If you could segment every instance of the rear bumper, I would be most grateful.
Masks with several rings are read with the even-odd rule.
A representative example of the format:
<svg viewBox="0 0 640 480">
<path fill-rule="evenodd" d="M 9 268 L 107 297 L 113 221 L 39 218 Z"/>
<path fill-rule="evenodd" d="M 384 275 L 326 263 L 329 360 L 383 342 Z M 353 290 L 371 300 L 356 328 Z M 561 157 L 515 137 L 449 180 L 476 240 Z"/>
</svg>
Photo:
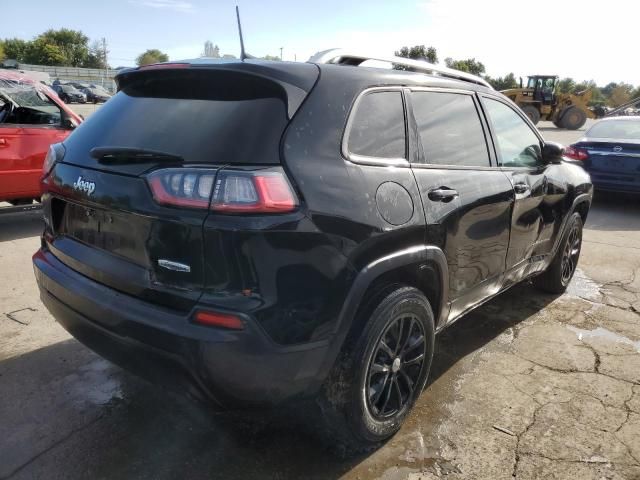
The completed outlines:
<svg viewBox="0 0 640 480">
<path fill-rule="evenodd" d="M 610 173 L 602 173 L 600 172 L 587 170 L 590 174 L 595 190 L 628 193 L 640 193 L 640 174 Z"/>
<path fill-rule="evenodd" d="M 45 248 L 38 251 L 33 258 L 34 269 L 42 301 L 59 323 L 77 339 L 102 356 L 136 374 L 174 390 L 187 391 L 197 397 L 212 400 L 221 408 L 231 408 L 277 404 L 289 399 L 314 394 L 324 379 L 323 369 L 329 346 L 327 342 L 284 348 L 273 343 L 248 316 L 238 313 L 245 321 L 245 330 L 234 331 L 204 327 L 190 322 L 191 315 L 173 311 L 129 296 L 86 278 L 63 264 Z"/>
</svg>

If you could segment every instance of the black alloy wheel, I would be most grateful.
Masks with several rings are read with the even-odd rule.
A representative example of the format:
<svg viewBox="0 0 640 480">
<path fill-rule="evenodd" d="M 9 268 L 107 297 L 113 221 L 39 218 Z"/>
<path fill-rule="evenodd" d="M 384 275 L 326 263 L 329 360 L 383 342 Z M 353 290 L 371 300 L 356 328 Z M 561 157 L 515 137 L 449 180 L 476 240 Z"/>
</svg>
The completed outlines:
<svg viewBox="0 0 640 480">
<path fill-rule="evenodd" d="M 404 314 L 391 321 L 381 336 L 369 363 L 367 378 L 367 406 L 372 416 L 377 419 L 383 419 L 395 416 L 405 408 L 417 385 L 425 358 L 427 347 L 422 323 L 412 314 Z"/>
</svg>

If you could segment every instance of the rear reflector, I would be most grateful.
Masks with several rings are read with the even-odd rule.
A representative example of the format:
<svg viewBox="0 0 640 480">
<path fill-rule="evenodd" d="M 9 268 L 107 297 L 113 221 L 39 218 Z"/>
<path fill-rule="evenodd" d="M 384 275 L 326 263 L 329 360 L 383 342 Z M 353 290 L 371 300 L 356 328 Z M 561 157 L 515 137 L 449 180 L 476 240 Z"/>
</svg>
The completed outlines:
<svg viewBox="0 0 640 480">
<path fill-rule="evenodd" d="M 569 146 L 564 149 L 563 155 L 571 159 L 583 161 L 589 159 L 589 154 L 587 150 L 571 146 Z"/>
<path fill-rule="evenodd" d="M 198 311 L 195 316 L 195 322 L 202 325 L 225 328 L 227 329 L 242 330 L 243 326 L 241 319 L 234 315 L 216 312 Z"/>
</svg>

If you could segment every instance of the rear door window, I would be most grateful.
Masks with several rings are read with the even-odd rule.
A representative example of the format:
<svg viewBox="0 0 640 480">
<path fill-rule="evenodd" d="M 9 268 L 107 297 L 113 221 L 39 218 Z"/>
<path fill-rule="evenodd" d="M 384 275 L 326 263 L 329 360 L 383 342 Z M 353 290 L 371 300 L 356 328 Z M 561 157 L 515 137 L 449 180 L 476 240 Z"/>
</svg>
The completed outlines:
<svg viewBox="0 0 640 480">
<path fill-rule="evenodd" d="M 485 109 L 493 128 L 500 166 L 507 167 L 527 167 L 532 168 L 542 165 L 541 143 L 539 138 L 518 113 L 507 105 L 499 101 L 484 97 L 483 102 Z"/>
<path fill-rule="evenodd" d="M 364 95 L 357 104 L 350 128 L 348 139 L 348 153 L 356 156 L 373 157 L 383 159 L 406 159 L 406 134 L 404 108 L 401 91 L 374 91 Z"/>
<path fill-rule="evenodd" d="M 489 153 L 482 125 L 472 95 L 466 94 L 425 91 L 415 91 L 411 93 L 412 107 L 424 153 L 424 160 L 427 164 L 476 167 L 490 167 Z"/>
</svg>

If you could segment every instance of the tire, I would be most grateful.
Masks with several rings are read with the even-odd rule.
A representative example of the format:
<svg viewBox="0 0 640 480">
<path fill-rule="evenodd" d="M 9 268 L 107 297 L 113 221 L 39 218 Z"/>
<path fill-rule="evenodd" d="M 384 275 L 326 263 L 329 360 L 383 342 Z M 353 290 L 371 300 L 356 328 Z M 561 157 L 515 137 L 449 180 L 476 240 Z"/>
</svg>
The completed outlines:
<svg viewBox="0 0 640 480">
<path fill-rule="evenodd" d="M 584 111 L 577 107 L 571 106 L 564 112 L 561 118 L 561 123 L 564 128 L 571 130 L 576 130 L 582 127 L 586 122 L 587 117 Z"/>
<path fill-rule="evenodd" d="M 426 297 L 417 289 L 397 285 L 382 292 L 372 303 L 372 308 L 364 308 L 362 314 L 366 320 L 362 331 L 348 352 L 343 352 L 317 400 L 320 407 L 321 419 L 332 443 L 337 443 L 347 451 L 359 451 L 372 448 L 394 435 L 400 428 L 423 389 L 427 379 L 433 355 L 435 332 L 433 311 Z"/>
<path fill-rule="evenodd" d="M 534 106 L 530 105 L 526 105 L 520 108 L 522 109 L 522 110 L 533 124 L 537 125 L 540 120 L 541 116 L 540 113 Z"/>
<path fill-rule="evenodd" d="M 560 294 L 565 292 L 572 278 L 575 273 L 581 250 L 583 224 L 581 216 L 577 213 L 573 213 L 568 222 L 567 227 L 557 252 L 551 263 L 543 273 L 533 279 L 534 286 L 543 291 L 555 294 Z"/>
</svg>

